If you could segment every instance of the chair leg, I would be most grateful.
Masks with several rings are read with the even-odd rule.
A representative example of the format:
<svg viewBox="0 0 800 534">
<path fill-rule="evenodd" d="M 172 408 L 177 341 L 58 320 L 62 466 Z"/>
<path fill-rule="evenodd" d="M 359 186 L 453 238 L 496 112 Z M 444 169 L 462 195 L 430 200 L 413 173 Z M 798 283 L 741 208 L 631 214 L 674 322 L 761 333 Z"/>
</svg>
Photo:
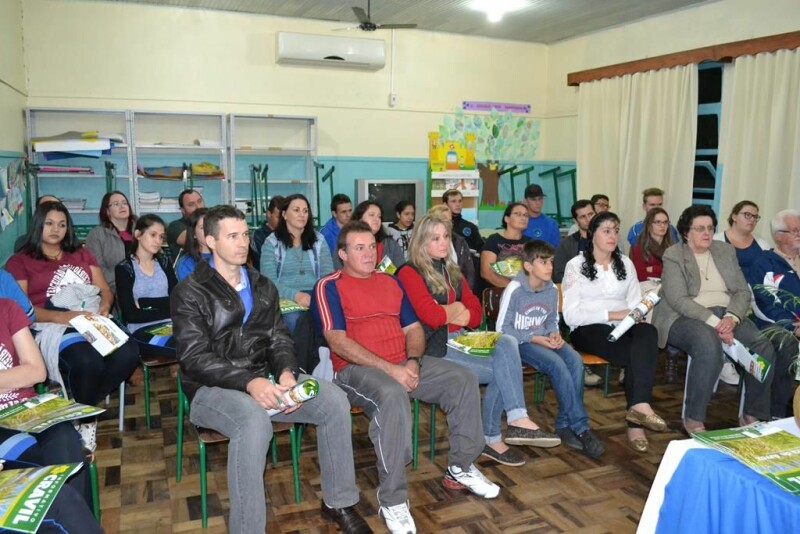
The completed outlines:
<svg viewBox="0 0 800 534">
<path fill-rule="evenodd" d="M 293 479 L 295 495 L 295 501 L 297 505 L 301 502 L 300 478 L 299 467 L 300 441 L 301 434 L 300 425 L 294 425 L 289 429 L 292 458 Z"/>
<path fill-rule="evenodd" d="M 150 397 L 150 377 L 149 366 L 142 364 L 144 385 L 145 416 L 146 418 L 146 427 L 149 431 L 151 428 L 151 420 Z"/>
<path fill-rule="evenodd" d="M 97 469 L 94 460 L 89 465 L 89 471 L 91 494 L 93 514 L 99 524 L 101 518 L 101 514 L 99 500 L 99 489 Z"/>
<path fill-rule="evenodd" d="M 178 395 L 177 418 L 177 428 L 176 457 L 176 481 L 181 482 L 182 472 L 183 442 L 184 434 L 184 395 L 182 389 L 180 377 L 176 377 Z"/>
<path fill-rule="evenodd" d="M 412 467 L 415 471 L 418 466 L 418 452 L 419 444 L 418 440 L 419 434 L 419 400 L 415 398 L 413 401 L 413 412 L 412 435 Z"/>
<path fill-rule="evenodd" d="M 205 444 L 200 440 L 198 435 L 198 444 L 200 460 L 200 480 L 201 502 L 201 520 L 202 528 L 206 529 L 208 524 L 207 497 L 207 483 L 206 460 L 206 449 Z"/>
<path fill-rule="evenodd" d="M 124 428 L 124 422 L 125 400 L 125 379 L 120 383 L 119 392 L 120 397 L 119 402 L 119 432 L 123 432 Z"/>
<path fill-rule="evenodd" d="M 276 436 L 277 435 L 273 434 L 270 445 L 271 457 L 273 466 L 276 466 L 278 461 L 277 440 Z"/>
<path fill-rule="evenodd" d="M 430 417 L 430 459 L 433 460 L 435 456 L 436 451 L 435 447 L 436 441 L 436 420 L 437 404 L 430 404 L 430 408 L 431 412 Z"/>
<path fill-rule="evenodd" d="M 610 370 L 611 366 L 610 364 L 606 364 L 605 366 L 603 388 L 603 392 L 604 398 L 608 398 L 608 391 L 610 375 Z"/>
</svg>

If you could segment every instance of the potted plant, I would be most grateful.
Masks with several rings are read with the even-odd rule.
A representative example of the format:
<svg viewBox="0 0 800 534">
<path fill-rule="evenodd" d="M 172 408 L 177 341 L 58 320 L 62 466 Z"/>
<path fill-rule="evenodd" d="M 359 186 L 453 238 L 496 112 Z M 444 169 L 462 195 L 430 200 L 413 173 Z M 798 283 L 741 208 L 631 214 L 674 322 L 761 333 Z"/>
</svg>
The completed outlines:
<svg viewBox="0 0 800 534">
<path fill-rule="evenodd" d="M 761 330 L 762 335 L 769 339 L 773 344 L 779 348 L 796 337 L 800 331 L 800 326 L 795 326 L 800 320 L 800 316 L 794 321 L 783 319 L 773 323 L 767 327 Z M 759 284 L 752 287 L 755 292 L 762 292 L 768 294 L 778 302 L 786 309 L 793 310 L 800 309 L 800 296 L 773 286 Z M 794 417 L 796 422 L 800 427 L 800 387 L 795 389 L 793 402 Z M 798 354 L 789 370 L 793 373 L 799 373 L 800 361 L 800 354 Z"/>
</svg>

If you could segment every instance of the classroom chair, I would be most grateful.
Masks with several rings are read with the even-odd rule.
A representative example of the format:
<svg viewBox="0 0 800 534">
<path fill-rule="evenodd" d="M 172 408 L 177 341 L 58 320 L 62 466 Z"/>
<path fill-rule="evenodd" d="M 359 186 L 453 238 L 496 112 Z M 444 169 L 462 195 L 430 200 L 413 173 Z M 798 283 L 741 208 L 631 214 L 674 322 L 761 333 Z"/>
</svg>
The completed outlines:
<svg viewBox="0 0 800 534">
<path fill-rule="evenodd" d="M 228 442 L 228 438 L 217 432 L 190 424 L 195 433 L 198 445 L 200 464 L 199 468 L 201 497 L 201 520 L 202 528 L 207 528 L 208 522 L 207 497 L 207 482 L 206 445 Z M 299 470 L 300 441 L 301 433 L 297 425 L 290 423 L 282 423 L 274 422 L 273 427 L 273 433 L 271 448 L 273 465 L 277 463 L 277 433 L 288 431 L 290 436 L 295 501 L 298 505 L 301 501 Z M 176 377 L 178 396 L 177 441 L 176 466 L 176 481 L 180 482 L 182 474 L 184 419 L 189 416 L 190 404 L 188 397 L 183 392 L 180 372 Z"/>
</svg>

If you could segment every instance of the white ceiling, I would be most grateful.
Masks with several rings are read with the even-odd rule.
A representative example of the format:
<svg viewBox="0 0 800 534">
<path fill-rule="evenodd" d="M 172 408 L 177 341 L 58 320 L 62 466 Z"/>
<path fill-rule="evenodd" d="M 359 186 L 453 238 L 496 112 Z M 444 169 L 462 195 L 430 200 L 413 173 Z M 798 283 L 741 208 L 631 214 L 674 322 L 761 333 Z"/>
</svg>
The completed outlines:
<svg viewBox="0 0 800 534">
<path fill-rule="evenodd" d="M 489 23 L 485 14 L 470 8 L 471 0 L 372 0 L 371 11 L 372 21 L 378 24 L 403 23 L 416 23 L 419 29 L 542 43 L 549 43 L 624 24 L 667 12 L 719 0 L 526 0 L 528 7 L 506 15 L 500 23 Z M 123 2 L 228 11 L 341 22 L 341 27 L 357 26 L 358 22 L 350 6 L 367 7 L 367 0 L 98 0 L 108 2 Z"/>
</svg>

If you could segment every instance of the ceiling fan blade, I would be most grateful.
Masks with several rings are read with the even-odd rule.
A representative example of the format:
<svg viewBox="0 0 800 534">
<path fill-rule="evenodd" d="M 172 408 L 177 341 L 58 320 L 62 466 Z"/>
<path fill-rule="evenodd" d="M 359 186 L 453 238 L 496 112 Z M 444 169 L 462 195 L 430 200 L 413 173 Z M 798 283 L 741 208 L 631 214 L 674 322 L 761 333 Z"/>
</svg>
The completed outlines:
<svg viewBox="0 0 800 534">
<path fill-rule="evenodd" d="M 376 26 L 379 29 L 412 29 L 417 27 L 417 24 L 381 24 Z"/>
<path fill-rule="evenodd" d="M 360 23 L 366 23 L 370 22 L 370 20 L 368 14 L 360 7 L 352 7 L 353 11 Z"/>
<path fill-rule="evenodd" d="M 360 29 L 360 26 L 351 26 L 349 27 L 333 28 L 332 31 L 345 31 L 356 30 Z"/>
</svg>

